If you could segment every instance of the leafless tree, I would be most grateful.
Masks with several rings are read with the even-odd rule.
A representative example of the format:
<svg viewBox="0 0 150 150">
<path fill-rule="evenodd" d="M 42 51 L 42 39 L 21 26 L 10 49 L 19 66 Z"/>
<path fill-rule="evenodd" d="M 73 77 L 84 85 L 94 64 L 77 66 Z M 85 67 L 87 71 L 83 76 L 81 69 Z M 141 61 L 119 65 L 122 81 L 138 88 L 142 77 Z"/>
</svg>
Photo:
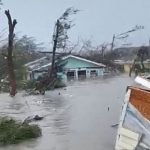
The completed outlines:
<svg viewBox="0 0 150 150">
<path fill-rule="evenodd" d="M 15 34 L 14 33 L 14 29 L 17 23 L 18 22 L 14 19 L 15 20 L 12 20 L 9 10 L 6 10 L 5 13 L 6 17 L 7 15 L 9 29 L 8 42 L 8 47 L 7 49 L 8 51 L 6 56 L 7 60 L 8 74 L 10 86 L 11 87 L 10 90 L 10 94 L 11 96 L 15 96 L 16 92 L 16 79 L 14 71 L 13 58 L 12 56 L 13 52 L 13 43 Z"/>
</svg>

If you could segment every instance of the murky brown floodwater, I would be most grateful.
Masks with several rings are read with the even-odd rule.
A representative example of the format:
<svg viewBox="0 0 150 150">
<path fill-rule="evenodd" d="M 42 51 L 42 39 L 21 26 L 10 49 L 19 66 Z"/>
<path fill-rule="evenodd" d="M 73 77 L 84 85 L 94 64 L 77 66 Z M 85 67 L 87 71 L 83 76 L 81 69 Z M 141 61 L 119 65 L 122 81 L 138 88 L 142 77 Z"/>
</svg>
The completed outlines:
<svg viewBox="0 0 150 150">
<path fill-rule="evenodd" d="M 112 128 L 111 125 L 117 123 L 119 118 L 121 106 L 124 96 L 127 85 L 131 85 L 133 82 L 133 80 L 124 75 L 111 78 L 88 81 L 77 82 L 70 85 L 66 89 L 47 92 L 45 96 L 23 96 L 23 98 L 21 93 L 14 98 L 8 97 L 8 94 L 0 94 L 0 115 L 7 115 L 23 120 L 28 116 L 31 116 L 36 114 L 40 115 L 45 116 L 44 120 L 37 123 L 41 126 L 43 135 L 42 137 L 35 140 L 31 140 L 18 145 L 14 145 L 6 147 L 0 147 L 0 150 L 114 150 L 114 145 L 116 134 L 116 128 Z M 110 111 L 108 113 L 108 107 L 110 107 Z"/>
</svg>

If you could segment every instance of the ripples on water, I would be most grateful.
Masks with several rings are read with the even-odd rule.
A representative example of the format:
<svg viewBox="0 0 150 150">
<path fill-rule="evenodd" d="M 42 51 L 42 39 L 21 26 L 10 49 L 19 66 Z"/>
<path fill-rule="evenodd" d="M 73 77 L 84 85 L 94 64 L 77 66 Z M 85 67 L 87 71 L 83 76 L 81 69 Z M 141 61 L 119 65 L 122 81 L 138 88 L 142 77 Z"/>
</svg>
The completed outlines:
<svg viewBox="0 0 150 150">
<path fill-rule="evenodd" d="M 69 86 L 65 89 L 58 90 L 46 92 L 45 96 L 24 96 L 24 93 L 20 93 L 16 95 L 13 99 L 6 94 L 0 94 L 0 115 L 5 116 L 7 115 L 23 121 L 27 116 L 33 116 L 37 114 L 41 116 L 46 116 L 43 120 L 39 122 L 34 122 L 41 126 L 43 134 L 41 138 L 25 142 L 18 145 L 14 145 L 6 147 L 0 147 L 0 150 L 66 150 L 113 150 L 116 132 L 116 129 L 112 128 L 111 129 L 111 125 L 118 122 L 120 110 L 125 92 L 126 86 L 133 83 L 132 79 L 131 79 L 126 76 L 120 76 L 111 78 L 101 79 L 89 80 L 74 82 L 69 83 Z M 110 111 L 108 113 L 108 107 L 110 107 Z"/>
</svg>

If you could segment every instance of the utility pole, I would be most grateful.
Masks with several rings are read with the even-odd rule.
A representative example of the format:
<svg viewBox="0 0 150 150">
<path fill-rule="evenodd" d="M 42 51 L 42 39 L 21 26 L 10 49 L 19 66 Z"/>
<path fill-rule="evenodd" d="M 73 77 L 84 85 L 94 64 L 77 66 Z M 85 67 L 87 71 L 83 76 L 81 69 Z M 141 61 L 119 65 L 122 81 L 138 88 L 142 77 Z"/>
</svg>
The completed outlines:
<svg viewBox="0 0 150 150">
<path fill-rule="evenodd" d="M 140 26 L 136 25 L 133 29 L 127 31 L 117 35 L 114 34 L 113 37 L 111 45 L 110 43 L 111 47 L 111 50 L 110 48 L 111 52 L 112 53 L 114 46 L 115 41 L 116 39 L 120 40 L 124 39 L 128 37 L 130 33 L 134 32 L 141 29 L 144 29 L 144 26 Z M 150 45 L 150 40 L 149 43 Z"/>
<path fill-rule="evenodd" d="M 124 39 L 128 37 L 130 33 L 134 32 L 141 29 L 144 29 L 144 26 L 136 26 L 132 29 L 117 35 L 115 35 L 114 33 L 113 38 L 111 45 L 111 50 L 113 50 L 114 46 L 115 39 Z"/>
</svg>

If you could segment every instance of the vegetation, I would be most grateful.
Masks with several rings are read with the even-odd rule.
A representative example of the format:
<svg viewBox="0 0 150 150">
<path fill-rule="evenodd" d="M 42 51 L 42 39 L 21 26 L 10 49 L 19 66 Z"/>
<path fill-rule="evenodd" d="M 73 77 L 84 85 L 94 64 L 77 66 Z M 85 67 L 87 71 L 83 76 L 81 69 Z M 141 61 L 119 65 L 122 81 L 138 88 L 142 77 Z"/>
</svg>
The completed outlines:
<svg viewBox="0 0 150 150">
<path fill-rule="evenodd" d="M 51 82 L 53 82 L 57 76 L 56 73 L 55 64 L 56 60 L 55 56 L 57 48 L 58 49 L 62 49 L 64 50 L 66 46 L 68 38 L 69 38 L 67 34 L 68 30 L 72 28 L 73 25 L 72 22 L 69 17 L 74 14 L 75 14 L 80 10 L 75 9 L 72 7 L 67 9 L 66 10 L 63 14 L 62 14 L 60 18 L 58 18 L 56 22 L 55 27 L 53 38 L 53 49 L 52 60 L 52 64 L 50 74 Z"/>
<path fill-rule="evenodd" d="M 35 87 L 36 81 L 32 80 L 31 81 L 29 80 L 19 80 L 18 82 L 17 80 L 17 85 L 18 89 L 23 90 L 34 89 Z"/>
<path fill-rule="evenodd" d="M 23 66 L 27 63 L 36 59 L 40 58 L 44 56 L 45 55 L 38 52 L 37 51 L 41 49 L 42 49 L 41 44 L 42 43 L 36 43 L 35 39 L 31 37 L 25 35 L 20 38 L 17 38 L 15 43 L 14 46 L 13 55 L 14 71 L 16 78 L 17 87 L 18 89 L 23 88 L 24 90 L 24 85 L 27 89 L 29 87 L 33 87 L 33 83 L 29 82 L 30 81 L 25 81 L 26 77 L 26 68 Z M 8 83 L 7 66 L 7 62 L 5 56 L 5 55 L 7 52 L 7 48 L 4 44 L 4 46 L 0 48 L 0 81 L 2 80 L 6 81 L 3 83 L 0 82 L 0 85 L 4 85 L 3 86 L 5 90 L 3 90 L 9 92 L 8 87 L 9 87 Z"/>
<path fill-rule="evenodd" d="M 148 48 L 143 46 L 144 47 L 140 47 L 138 51 L 137 50 L 136 58 L 135 58 L 131 68 L 130 69 L 129 76 L 131 76 L 133 70 L 134 70 L 136 75 L 138 75 L 138 73 L 143 73 L 149 70 L 149 68 L 145 68 L 144 64 L 143 60 L 144 62 L 145 57 L 149 56 L 148 55 Z"/>
<path fill-rule="evenodd" d="M 75 48 L 79 51 L 72 54 L 78 55 L 97 62 L 103 63 L 108 66 L 114 68 L 116 67 L 112 60 L 119 59 L 125 60 L 128 58 L 131 60 L 136 53 L 137 49 L 135 48 L 124 48 L 114 49 L 114 42 L 113 40 L 112 44 L 106 43 L 93 46 L 91 40 L 83 41 L 80 49 L 79 43 L 74 46 L 69 48 L 69 38 L 67 33 L 74 25 L 72 20 L 70 20 L 70 16 L 78 13 L 79 10 L 75 9 L 72 7 L 67 9 L 57 20 L 55 24 L 53 38 L 52 37 L 53 44 L 52 61 L 52 65 L 49 69 L 48 75 L 50 79 L 47 80 L 46 85 L 40 84 L 37 86 L 42 88 L 47 89 L 58 87 L 64 85 L 59 78 L 57 74 L 62 70 L 63 66 L 62 64 L 59 64 L 59 60 L 63 55 L 59 55 L 59 59 L 57 54 L 57 56 L 55 51 L 60 50 L 65 53 L 67 52 L 65 51 L 72 52 Z M 42 43 L 36 43 L 36 41 L 33 37 L 29 37 L 25 35 L 20 38 L 14 36 L 13 32 L 9 34 L 8 41 L 8 46 L 3 46 L 0 50 L 0 80 L 5 79 L 6 83 L 0 83 L 4 87 L 6 87 L 6 91 L 9 91 L 8 80 L 10 84 L 10 76 L 9 68 L 11 68 L 11 76 L 13 71 L 13 77 L 17 81 L 12 83 L 15 88 L 16 84 L 18 89 L 26 89 L 35 87 L 36 84 L 35 81 L 25 81 L 26 77 L 26 70 L 24 66 L 27 63 L 36 59 L 41 58 L 44 54 L 37 52 L 44 48 L 41 47 Z M 8 19 L 9 27 L 10 31 L 14 31 L 15 23 L 16 25 L 16 20 L 11 20 L 10 13 Z M 117 36 L 115 34 L 114 39 L 126 38 L 128 33 L 138 30 L 135 28 Z M 11 51 L 11 65 L 13 61 L 13 64 L 8 68 L 8 51 Z M 6 11 L 8 16 L 9 11 Z M 40 80 L 43 82 L 44 79 Z M 14 95 L 14 91 L 12 95 Z"/>
<path fill-rule="evenodd" d="M 1 145 L 14 144 L 33 138 L 37 138 L 37 137 L 41 136 L 41 129 L 36 125 L 30 125 L 26 123 L 22 123 L 11 118 L 1 118 L 0 121 L 0 143 Z"/>
<path fill-rule="evenodd" d="M 7 63 L 8 78 L 10 87 L 11 87 L 10 90 L 10 94 L 11 96 L 15 96 L 16 92 L 16 77 L 14 71 L 14 67 L 12 55 L 13 53 L 13 46 L 15 34 L 14 33 L 14 29 L 17 23 L 16 19 L 12 20 L 9 10 L 6 10 L 5 13 L 6 17 L 7 15 L 9 29 L 8 40 L 7 53 L 5 55 Z"/>
<path fill-rule="evenodd" d="M 52 89 L 66 86 L 62 83 L 62 82 L 60 78 L 58 76 L 58 72 L 59 74 L 60 70 L 64 70 L 62 69 L 64 65 L 65 64 L 61 64 L 59 60 L 61 60 L 62 55 L 60 55 L 56 57 L 56 51 L 57 49 L 61 49 L 64 50 L 66 46 L 68 38 L 67 32 L 73 25 L 72 26 L 72 21 L 69 19 L 70 15 L 75 14 L 80 10 L 75 9 L 71 7 L 71 8 L 66 9 L 66 11 L 62 14 L 60 18 L 57 19 L 54 30 L 53 39 L 53 46 L 52 59 L 52 63 L 51 68 L 50 68 L 48 73 L 41 78 L 37 83 L 36 86 L 36 90 L 39 90 L 40 94 L 45 93 L 44 91 L 47 89 Z"/>
</svg>

